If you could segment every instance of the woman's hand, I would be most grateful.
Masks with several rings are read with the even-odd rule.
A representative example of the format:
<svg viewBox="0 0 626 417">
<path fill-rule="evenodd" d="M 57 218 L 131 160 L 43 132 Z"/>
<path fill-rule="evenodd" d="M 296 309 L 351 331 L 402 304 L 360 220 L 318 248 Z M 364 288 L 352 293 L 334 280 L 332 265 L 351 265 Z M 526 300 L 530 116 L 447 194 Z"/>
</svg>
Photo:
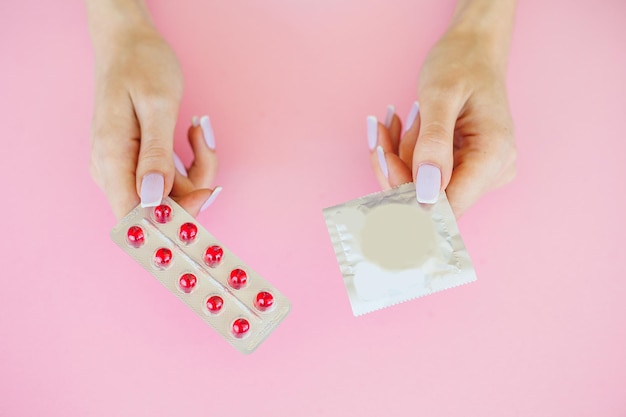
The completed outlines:
<svg viewBox="0 0 626 417">
<path fill-rule="evenodd" d="M 113 1 L 97 0 L 87 3 L 95 55 L 95 100 L 92 133 L 91 173 L 96 182 L 105 192 L 116 217 L 121 218 L 131 211 L 139 202 L 145 207 L 159 205 L 162 198 L 171 193 L 191 214 L 196 214 L 210 198 L 212 191 L 208 188 L 213 180 L 217 169 L 213 135 L 208 118 L 204 117 L 202 126 L 192 126 L 189 131 L 189 138 L 196 159 L 186 175 L 181 174 L 187 170 L 179 161 L 176 174 L 173 151 L 174 131 L 183 89 L 182 73 L 175 54 L 154 27 L 142 3 L 131 0 Z"/>
<path fill-rule="evenodd" d="M 475 0 L 462 3 L 451 27 L 431 50 L 422 67 L 418 87 L 419 104 L 414 102 L 403 132 L 400 120 L 390 105 L 385 124 L 379 123 L 371 115 L 368 119 L 368 139 L 372 153 L 371 161 L 381 185 L 386 188 L 415 180 L 418 201 L 422 203 L 435 203 L 441 190 L 445 190 L 455 215 L 459 217 L 486 192 L 505 184 L 514 178 L 516 153 L 511 118 L 506 94 L 505 73 L 513 9 L 513 1 L 494 2 Z"/>
</svg>

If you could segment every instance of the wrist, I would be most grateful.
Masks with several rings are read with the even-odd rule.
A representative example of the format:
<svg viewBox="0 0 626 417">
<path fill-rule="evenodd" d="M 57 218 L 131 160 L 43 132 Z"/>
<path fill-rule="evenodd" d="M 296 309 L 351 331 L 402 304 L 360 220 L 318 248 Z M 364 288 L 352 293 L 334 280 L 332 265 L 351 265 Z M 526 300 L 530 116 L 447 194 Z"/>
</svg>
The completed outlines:
<svg viewBox="0 0 626 417">
<path fill-rule="evenodd" d="M 469 30 L 491 32 L 498 32 L 501 34 L 506 34 L 511 32 L 516 4 L 516 0 L 458 0 L 457 6 L 454 13 L 452 24 L 459 27 Z"/>
<path fill-rule="evenodd" d="M 89 24 L 89 28 L 96 56 L 105 55 L 117 47 L 122 43 L 127 42 L 128 38 L 137 34 L 154 32 L 155 30 L 149 14 L 143 0 L 86 0 L 87 12 Z"/>
<path fill-rule="evenodd" d="M 505 67 L 508 56 L 513 24 L 516 0 L 459 0 L 457 7 L 450 26 L 446 34 L 448 36 L 463 38 L 471 40 L 473 44 L 477 45 L 482 48 L 487 55 L 494 63 Z"/>
</svg>

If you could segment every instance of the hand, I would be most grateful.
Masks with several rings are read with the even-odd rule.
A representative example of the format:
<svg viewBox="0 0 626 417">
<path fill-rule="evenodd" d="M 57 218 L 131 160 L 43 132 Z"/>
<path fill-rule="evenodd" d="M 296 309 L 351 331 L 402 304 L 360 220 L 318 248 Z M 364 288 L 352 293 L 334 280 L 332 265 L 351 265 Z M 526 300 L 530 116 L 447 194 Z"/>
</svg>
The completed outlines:
<svg viewBox="0 0 626 417">
<path fill-rule="evenodd" d="M 163 197 L 170 194 L 189 212 L 195 215 L 211 200 L 212 190 L 208 189 L 215 176 L 217 167 L 213 135 L 208 118 L 203 118 L 203 126 L 192 126 L 189 130 L 189 140 L 195 155 L 195 159 L 186 176 L 174 172 L 173 135 L 183 88 L 182 74 L 175 54 L 148 20 L 142 20 L 140 24 L 118 24 L 105 36 L 100 32 L 94 33 L 94 44 L 96 55 L 95 81 L 96 85 L 92 137 L 91 173 L 95 181 L 105 192 L 115 215 L 118 219 L 126 215 L 140 202 L 145 206 L 157 206 Z M 185 167 L 178 163 L 179 171 L 186 171 Z"/>
<path fill-rule="evenodd" d="M 372 165 L 384 189 L 415 180 L 418 201 L 422 203 L 435 203 L 441 190 L 445 190 L 457 219 L 486 192 L 510 182 L 514 178 L 516 153 L 513 132 L 513 125 L 509 110 L 505 85 L 506 49 L 496 45 L 494 34 L 487 31 L 465 30 L 465 25 L 453 26 L 433 48 L 422 66 L 418 86 L 419 103 L 414 103 L 407 121 L 407 129 L 403 133 L 400 119 L 390 107 L 385 124 L 378 123 L 371 115 L 368 119 L 368 139 L 370 144 Z"/>
<path fill-rule="evenodd" d="M 192 125 L 188 131 L 188 138 L 194 154 L 194 160 L 189 169 L 185 167 L 176 154 L 174 154 L 174 161 L 176 169 L 174 183 L 170 196 L 194 217 L 208 208 L 215 200 L 221 191 L 223 187 L 210 188 L 217 174 L 218 162 L 215 150 L 215 143 L 214 134 L 208 116 L 204 116 L 199 119 L 194 116 L 192 120 Z"/>
</svg>

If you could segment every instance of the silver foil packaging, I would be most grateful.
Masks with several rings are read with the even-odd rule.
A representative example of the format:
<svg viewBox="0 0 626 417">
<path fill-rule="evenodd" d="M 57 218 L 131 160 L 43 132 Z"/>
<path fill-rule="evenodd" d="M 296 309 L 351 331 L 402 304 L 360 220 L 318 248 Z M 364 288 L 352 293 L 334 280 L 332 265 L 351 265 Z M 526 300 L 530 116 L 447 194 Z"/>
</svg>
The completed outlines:
<svg viewBox="0 0 626 417">
<path fill-rule="evenodd" d="M 165 198 L 160 206 L 149 208 L 137 207 L 114 227 L 111 232 L 112 240 L 139 263 L 171 292 L 242 353 L 252 353 L 260 344 L 289 313 L 291 306 L 289 300 L 225 247 L 181 207 L 169 198 Z"/>
<path fill-rule="evenodd" d="M 414 183 L 408 183 L 392 189 L 365 196 L 340 205 L 324 209 L 324 215 L 331 240 L 346 288 L 354 315 L 358 316 L 416 298 L 471 282 L 476 280 L 475 272 L 460 234 L 445 192 L 441 193 L 436 204 L 427 206 L 417 203 Z"/>
</svg>

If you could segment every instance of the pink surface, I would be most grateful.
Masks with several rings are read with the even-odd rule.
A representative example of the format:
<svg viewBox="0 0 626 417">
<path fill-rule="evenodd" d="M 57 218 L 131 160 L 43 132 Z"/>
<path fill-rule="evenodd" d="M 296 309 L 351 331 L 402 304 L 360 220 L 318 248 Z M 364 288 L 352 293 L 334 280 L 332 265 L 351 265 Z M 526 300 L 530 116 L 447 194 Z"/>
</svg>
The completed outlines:
<svg viewBox="0 0 626 417">
<path fill-rule="evenodd" d="M 0 416 L 215 416 L 626 416 L 626 283 L 620 263 L 624 256 L 626 224 L 624 116 L 626 112 L 626 4 L 623 0 L 590 2 L 529 0 L 520 3 L 510 63 L 509 88 L 519 147 L 519 177 L 512 185 L 486 196 L 459 223 L 477 270 L 479 282 L 354 319 L 321 215 L 321 209 L 378 189 L 368 163 L 364 116 L 373 112 L 382 118 L 387 103 L 396 104 L 403 118 L 413 100 L 418 69 L 427 50 L 444 29 L 453 8 L 453 1 L 342 1 L 187 2 L 155 1 L 150 5 L 157 24 L 178 53 L 187 80 L 176 148 L 186 162 L 192 156 L 183 135 L 191 115 L 209 113 L 214 123 L 221 166 L 218 182 L 225 189 L 213 207 L 200 218 L 222 241 L 292 299 L 292 314 L 253 356 L 241 356 L 111 242 L 107 234 L 115 222 L 104 196 L 88 177 L 89 133 L 92 99 L 92 55 L 82 2 L 36 2 L 32 0 L 1 4 L 0 125 L 4 146 L 0 156 L 0 173 L 3 177 L 0 310 Z"/>
</svg>

